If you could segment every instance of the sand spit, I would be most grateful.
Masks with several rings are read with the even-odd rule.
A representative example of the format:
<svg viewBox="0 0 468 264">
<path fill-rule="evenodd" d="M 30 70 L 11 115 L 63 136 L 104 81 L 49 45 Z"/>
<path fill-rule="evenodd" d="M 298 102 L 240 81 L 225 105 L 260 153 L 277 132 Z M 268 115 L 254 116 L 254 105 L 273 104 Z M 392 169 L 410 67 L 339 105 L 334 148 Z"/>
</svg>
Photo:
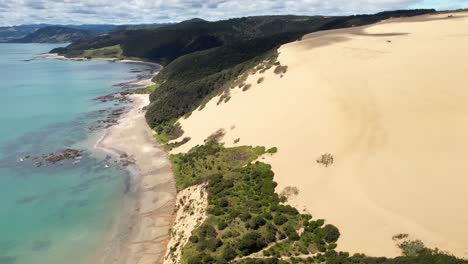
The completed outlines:
<svg viewBox="0 0 468 264">
<path fill-rule="evenodd" d="M 140 176 L 137 194 L 139 192 L 138 206 L 133 210 L 136 215 L 135 225 L 131 227 L 131 237 L 123 246 L 122 253 L 113 263 L 128 264 L 162 263 L 169 237 L 169 231 L 173 222 L 176 192 L 174 179 L 170 162 L 165 151 L 156 142 L 153 136 L 153 132 L 147 125 L 142 108 L 150 103 L 147 95 L 131 95 L 130 98 L 134 101 L 134 105 L 128 113 L 114 126 L 110 129 L 105 137 L 99 142 L 99 147 L 126 155 L 134 161 L 137 169 L 136 175 Z"/>
<path fill-rule="evenodd" d="M 176 264 L 180 263 L 181 253 L 181 249 L 185 246 L 193 231 L 203 223 L 207 219 L 206 210 L 208 203 L 207 194 L 205 190 L 207 184 L 201 184 L 195 186 L 189 187 L 179 192 L 176 199 L 177 201 L 176 209 L 177 211 L 174 224 L 171 229 L 171 238 L 168 244 L 166 253 L 164 259 L 164 264 Z"/>
<path fill-rule="evenodd" d="M 391 20 L 366 27 L 317 33 L 307 36 L 301 41 L 286 44 L 280 48 L 279 63 L 288 66 L 285 74 L 275 74 L 273 69 L 250 76 L 246 82 L 252 86 L 244 92 L 241 88 L 230 89 L 231 101 L 217 105 L 219 98 L 214 98 L 200 111 L 194 111 L 189 118 L 179 120 L 190 141 L 173 152 L 185 152 L 222 127 L 226 130 L 225 140 L 227 147 L 236 144 L 275 146 L 280 150 L 266 161 L 272 164 L 279 192 L 287 186 L 298 187 L 299 193 L 289 201 L 301 210 L 305 209 L 317 218 L 323 218 L 339 227 L 342 234 L 337 249 L 377 256 L 395 256 L 401 254 L 392 238 L 395 234 L 406 233 L 425 242 L 427 246 L 436 247 L 460 257 L 468 258 L 468 214 L 465 209 L 468 199 L 466 192 L 468 164 L 465 159 L 468 142 L 468 91 L 467 87 L 468 51 L 468 13 L 444 14 Z M 328 166 L 316 162 L 326 152 L 332 155 L 333 163 Z"/>
</svg>

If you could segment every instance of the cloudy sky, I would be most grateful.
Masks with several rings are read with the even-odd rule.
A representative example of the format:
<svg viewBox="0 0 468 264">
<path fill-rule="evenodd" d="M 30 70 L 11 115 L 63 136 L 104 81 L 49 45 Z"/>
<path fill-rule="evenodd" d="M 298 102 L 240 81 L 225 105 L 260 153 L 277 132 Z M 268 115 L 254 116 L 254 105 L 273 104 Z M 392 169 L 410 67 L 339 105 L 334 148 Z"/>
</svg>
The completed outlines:
<svg viewBox="0 0 468 264">
<path fill-rule="evenodd" d="M 175 22 L 197 17 L 209 20 L 216 20 L 234 17 L 271 14 L 334 15 L 364 13 L 372 13 L 385 10 L 411 8 L 430 8 L 445 9 L 468 8 L 468 0 L 163 0 L 19 0 L 0 0 L 0 25 L 12 25 L 36 23 L 52 23 L 56 24 L 111 23 L 115 24 Z"/>
</svg>

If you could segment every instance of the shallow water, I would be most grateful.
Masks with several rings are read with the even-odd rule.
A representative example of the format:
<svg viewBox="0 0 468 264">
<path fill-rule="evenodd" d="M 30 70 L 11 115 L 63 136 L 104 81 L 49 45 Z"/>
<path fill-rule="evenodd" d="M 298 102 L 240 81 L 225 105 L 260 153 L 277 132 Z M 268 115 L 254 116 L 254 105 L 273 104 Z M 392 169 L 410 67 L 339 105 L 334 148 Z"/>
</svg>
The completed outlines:
<svg viewBox="0 0 468 264">
<path fill-rule="evenodd" d="M 85 149 L 81 158 L 62 162 L 52 165 L 38 167 L 32 157 L 57 151 L 67 148 L 84 148 L 82 143 L 95 133 L 89 129 L 110 110 L 120 107 L 111 102 L 103 103 L 92 99 L 117 91 L 112 85 L 135 78 L 136 74 L 132 69 L 146 67 L 130 64 L 93 61 L 67 61 L 38 58 L 28 61 L 38 55 L 58 46 L 49 44 L 0 44 L 0 260 L 0 264 L 38 264 L 88 263 L 101 253 L 102 246 L 106 243 L 125 195 L 127 171 L 113 167 L 110 161 L 93 154 L 93 149 Z"/>
</svg>

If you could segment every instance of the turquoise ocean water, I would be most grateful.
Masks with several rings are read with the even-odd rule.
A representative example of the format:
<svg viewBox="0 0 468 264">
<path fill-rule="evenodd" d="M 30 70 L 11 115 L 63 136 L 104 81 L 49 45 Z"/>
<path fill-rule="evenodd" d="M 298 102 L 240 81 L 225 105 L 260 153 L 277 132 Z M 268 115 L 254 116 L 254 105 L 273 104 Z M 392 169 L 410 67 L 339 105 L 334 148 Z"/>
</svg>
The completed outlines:
<svg viewBox="0 0 468 264">
<path fill-rule="evenodd" d="M 78 146 L 92 135 L 90 129 L 108 111 L 117 107 L 114 102 L 103 103 L 92 99 L 117 91 L 113 85 L 136 77 L 135 68 L 144 67 L 130 64 L 93 61 L 65 61 L 40 58 L 29 60 L 37 55 L 48 51 L 57 46 L 49 44 L 0 44 L 0 264 L 83 264 L 92 262 L 96 255 L 101 253 L 114 223 L 125 194 L 127 172 L 106 165 L 108 160 L 92 155 L 92 149 L 86 149 L 82 159 L 48 166 L 36 167 L 32 157 Z M 21 157 L 32 155 L 28 160 L 21 161 Z"/>
</svg>

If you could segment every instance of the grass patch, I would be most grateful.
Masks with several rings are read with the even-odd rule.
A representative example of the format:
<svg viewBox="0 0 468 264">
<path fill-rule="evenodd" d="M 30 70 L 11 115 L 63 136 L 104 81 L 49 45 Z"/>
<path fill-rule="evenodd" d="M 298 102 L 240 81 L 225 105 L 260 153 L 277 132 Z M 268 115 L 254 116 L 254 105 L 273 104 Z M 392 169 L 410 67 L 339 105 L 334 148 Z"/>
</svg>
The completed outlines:
<svg viewBox="0 0 468 264">
<path fill-rule="evenodd" d="M 156 139 L 159 143 L 163 145 L 168 145 L 169 141 L 174 140 L 182 136 L 184 132 L 181 127 L 179 123 L 168 122 L 160 125 L 155 128 L 156 136 L 155 134 Z"/>
<path fill-rule="evenodd" d="M 190 137 L 186 137 L 184 138 L 180 141 L 172 143 L 169 143 L 165 145 L 167 150 L 171 150 L 178 147 L 183 145 L 191 140 L 191 138 Z"/>
<path fill-rule="evenodd" d="M 156 90 L 156 89 L 161 85 L 157 83 L 152 85 L 151 85 L 147 87 L 138 89 L 128 90 L 120 93 L 123 95 L 136 94 L 150 94 Z"/>
<path fill-rule="evenodd" d="M 110 46 L 96 49 L 92 49 L 84 50 L 82 54 L 83 57 L 90 58 L 110 58 L 123 59 L 126 57 L 123 55 L 123 51 L 120 45 L 113 45 L 115 46 Z"/>
<path fill-rule="evenodd" d="M 231 148 L 224 148 L 222 144 L 211 141 L 204 145 L 195 147 L 186 154 L 181 154 L 171 155 L 171 159 L 173 163 L 176 176 L 176 185 L 178 190 L 181 190 L 190 186 L 201 183 L 211 176 L 220 173 L 242 167 L 259 157 L 258 151 L 259 147 L 253 147 L 243 146 Z"/>
</svg>

